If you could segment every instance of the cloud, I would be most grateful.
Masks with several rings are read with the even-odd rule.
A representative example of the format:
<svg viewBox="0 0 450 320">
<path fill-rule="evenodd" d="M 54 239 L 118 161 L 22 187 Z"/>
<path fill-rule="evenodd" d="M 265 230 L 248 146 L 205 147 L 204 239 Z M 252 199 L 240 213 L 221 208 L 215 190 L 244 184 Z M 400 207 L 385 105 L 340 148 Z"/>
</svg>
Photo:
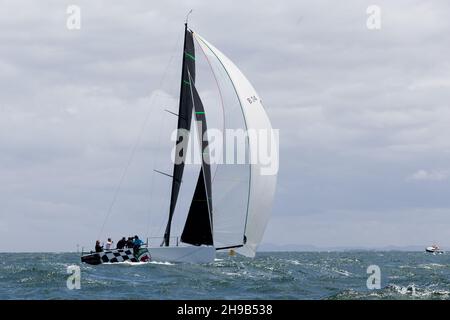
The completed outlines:
<svg viewBox="0 0 450 320">
<path fill-rule="evenodd" d="M 268 239 L 293 242 L 320 237 L 321 244 L 348 243 L 362 238 L 361 227 L 375 222 L 384 230 L 390 230 L 392 217 L 416 208 L 450 208 L 448 170 L 417 170 L 421 168 L 447 168 L 450 160 L 450 93 L 448 89 L 450 76 L 450 43 L 442 36 L 450 33 L 449 3 L 442 1 L 377 1 L 382 10 L 382 30 L 370 31 L 366 28 L 366 10 L 372 1 L 347 1 L 338 7 L 332 0 L 323 0 L 312 3 L 298 1 L 264 2 L 255 0 L 240 2 L 238 11 L 234 2 L 172 1 L 149 2 L 141 0 L 124 3 L 120 1 L 77 1 L 82 14 L 81 31 L 68 31 L 66 27 L 66 9 L 72 2 L 19 0 L 2 2 L 0 19 L 0 141 L 0 250 L 10 249 L 9 239 L 16 238 L 14 250 L 66 250 L 85 240 L 87 245 L 94 241 L 137 137 L 141 140 L 106 229 L 113 236 L 123 236 L 123 232 L 159 235 L 166 218 L 170 186 L 166 177 L 153 175 L 153 168 L 170 173 L 171 133 L 177 120 L 163 109 L 177 110 L 176 99 L 179 92 L 181 47 L 184 17 L 191 7 L 190 26 L 222 51 L 243 70 L 262 98 L 274 127 L 280 129 L 280 170 L 272 223 L 279 226 L 268 233 Z M 408 227 L 414 229 L 421 220 L 404 219 L 402 228 L 396 235 L 385 231 L 383 241 L 395 243 L 409 235 Z M 340 212 L 359 212 L 354 216 L 339 224 Z M 283 226 L 296 225 L 285 240 Z M 443 183 L 410 183 L 429 179 Z M 430 224 L 430 230 L 441 225 L 437 219 Z M 55 245 L 54 237 L 65 238 Z M 187 198 L 180 210 L 189 205 Z M 153 101 L 152 92 L 160 92 Z M 372 245 L 381 238 L 373 237 Z M 326 233 L 333 226 L 333 235 Z"/>
<path fill-rule="evenodd" d="M 414 173 L 408 177 L 409 180 L 428 181 L 440 181 L 447 180 L 450 176 L 450 170 L 433 170 L 429 171 L 425 170 L 418 170 L 418 171 Z"/>
</svg>

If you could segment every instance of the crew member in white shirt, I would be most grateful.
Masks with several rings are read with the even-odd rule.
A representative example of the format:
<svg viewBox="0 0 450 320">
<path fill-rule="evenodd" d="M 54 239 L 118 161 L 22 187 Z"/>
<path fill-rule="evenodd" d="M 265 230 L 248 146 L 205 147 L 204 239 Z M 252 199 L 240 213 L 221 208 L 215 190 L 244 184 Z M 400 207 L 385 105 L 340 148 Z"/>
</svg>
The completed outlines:
<svg viewBox="0 0 450 320">
<path fill-rule="evenodd" d="M 108 250 L 112 248 L 113 244 L 113 240 L 112 242 L 111 238 L 108 238 L 108 239 L 105 245 L 105 249 L 109 249 Z"/>
</svg>

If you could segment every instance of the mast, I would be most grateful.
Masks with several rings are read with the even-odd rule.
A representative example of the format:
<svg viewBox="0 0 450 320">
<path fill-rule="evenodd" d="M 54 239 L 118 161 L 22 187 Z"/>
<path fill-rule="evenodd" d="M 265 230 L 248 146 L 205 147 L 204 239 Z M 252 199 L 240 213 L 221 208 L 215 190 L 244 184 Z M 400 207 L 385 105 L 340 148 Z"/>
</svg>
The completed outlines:
<svg viewBox="0 0 450 320">
<path fill-rule="evenodd" d="M 190 85 L 191 81 L 195 81 L 195 54 L 192 34 L 188 29 L 186 20 L 185 27 L 185 34 L 183 48 L 182 70 L 181 75 L 180 95 L 177 130 L 178 130 L 176 145 L 183 144 L 178 155 L 181 159 L 180 163 L 175 162 L 173 170 L 171 196 L 169 214 L 168 220 L 164 235 L 164 245 L 169 247 L 172 220 L 175 209 L 184 170 L 184 165 L 188 141 L 183 141 L 183 136 L 179 132 L 185 130 L 190 131 L 192 115 L 193 104 L 190 91 Z"/>
</svg>

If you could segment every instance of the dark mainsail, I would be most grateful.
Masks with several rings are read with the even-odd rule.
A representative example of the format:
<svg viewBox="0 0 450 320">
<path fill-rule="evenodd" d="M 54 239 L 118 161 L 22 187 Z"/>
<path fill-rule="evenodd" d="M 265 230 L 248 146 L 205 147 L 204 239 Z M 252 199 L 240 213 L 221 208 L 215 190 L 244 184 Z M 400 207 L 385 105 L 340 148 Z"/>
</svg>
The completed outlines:
<svg viewBox="0 0 450 320">
<path fill-rule="evenodd" d="M 212 208 L 211 185 L 211 173 L 209 161 L 208 144 L 208 140 L 206 136 L 207 126 L 205 112 L 203 105 L 192 79 L 191 80 L 192 95 L 196 120 L 198 127 L 199 140 L 201 141 L 202 165 L 194 194 L 181 238 L 182 242 L 194 245 L 213 245 L 212 226 Z"/>
<path fill-rule="evenodd" d="M 176 145 L 182 144 L 179 155 L 181 158 L 181 162 L 174 164 L 169 213 L 169 217 L 164 236 L 164 245 L 169 247 L 172 218 L 174 213 L 179 192 L 184 169 L 184 165 L 188 141 L 183 141 L 182 134 L 181 134 L 183 130 L 190 130 L 193 106 L 193 101 L 191 94 L 190 77 L 195 82 L 195 53 L 193 37 L 191 31 L 187 29 L 187 24 L 185 24 L 185 34 L 183 50 L 182 70 L 180 94 L 178 118 L 178 122 L 177 126 L 178 134 Z"/>
</svg>

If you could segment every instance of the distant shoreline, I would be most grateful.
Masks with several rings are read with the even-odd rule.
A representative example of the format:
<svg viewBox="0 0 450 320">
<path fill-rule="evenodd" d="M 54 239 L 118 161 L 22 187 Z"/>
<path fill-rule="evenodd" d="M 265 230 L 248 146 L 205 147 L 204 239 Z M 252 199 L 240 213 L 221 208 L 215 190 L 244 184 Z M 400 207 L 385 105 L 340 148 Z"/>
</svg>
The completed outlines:
<svg viewBox="0 0 450 320">
<path fill-rule="evenodd" d="M 391 246 L 369 247 L 361 246 L 330 246 L 298 245 L 294 244 L 282 245 L 267 243 L 268 244 L 263 244 L 259 247 L 258 252 L 302 252 L 356 252 L 354 251 L 373 252 L 375 251 L 380 252 L 387 252 L 391 251 L 400 252 L 420 252 L 424 251 L 427 246 L 432 244 L 422 245 L 398 246 L 393 245 Z M 439 245 L 444 251 L 448 248 L 450 248 L 450 245 L 448 246 L 441 244 Z"/>
<path fill-rule="evenodd" d="M 421 249 L 410 250 L 404 249 L 369 249 L 365 248 L 347 249 L 321 249 L 317 248 L 319 249 L 301 250 L 288 249 L 286 250 L 258 250 L 257 253 L 290 253 L 288 252 L 297 253 L 342 253 L 349 252 L 347 253 L 364 252 L 380 252 L 378 253 L 385 252 L 425 252 L 425 248 Z M 36 253 L 45 254 L 66 254 L 68 253 L 81 255 L 81 252 L 71 251 L 48 251 L 44 252 L 40 251 L 0 251 L 0 254 L 38 254 Z M 226 250 L 218 253 L 221 254 L 227 254 Z"/>
</svg>

